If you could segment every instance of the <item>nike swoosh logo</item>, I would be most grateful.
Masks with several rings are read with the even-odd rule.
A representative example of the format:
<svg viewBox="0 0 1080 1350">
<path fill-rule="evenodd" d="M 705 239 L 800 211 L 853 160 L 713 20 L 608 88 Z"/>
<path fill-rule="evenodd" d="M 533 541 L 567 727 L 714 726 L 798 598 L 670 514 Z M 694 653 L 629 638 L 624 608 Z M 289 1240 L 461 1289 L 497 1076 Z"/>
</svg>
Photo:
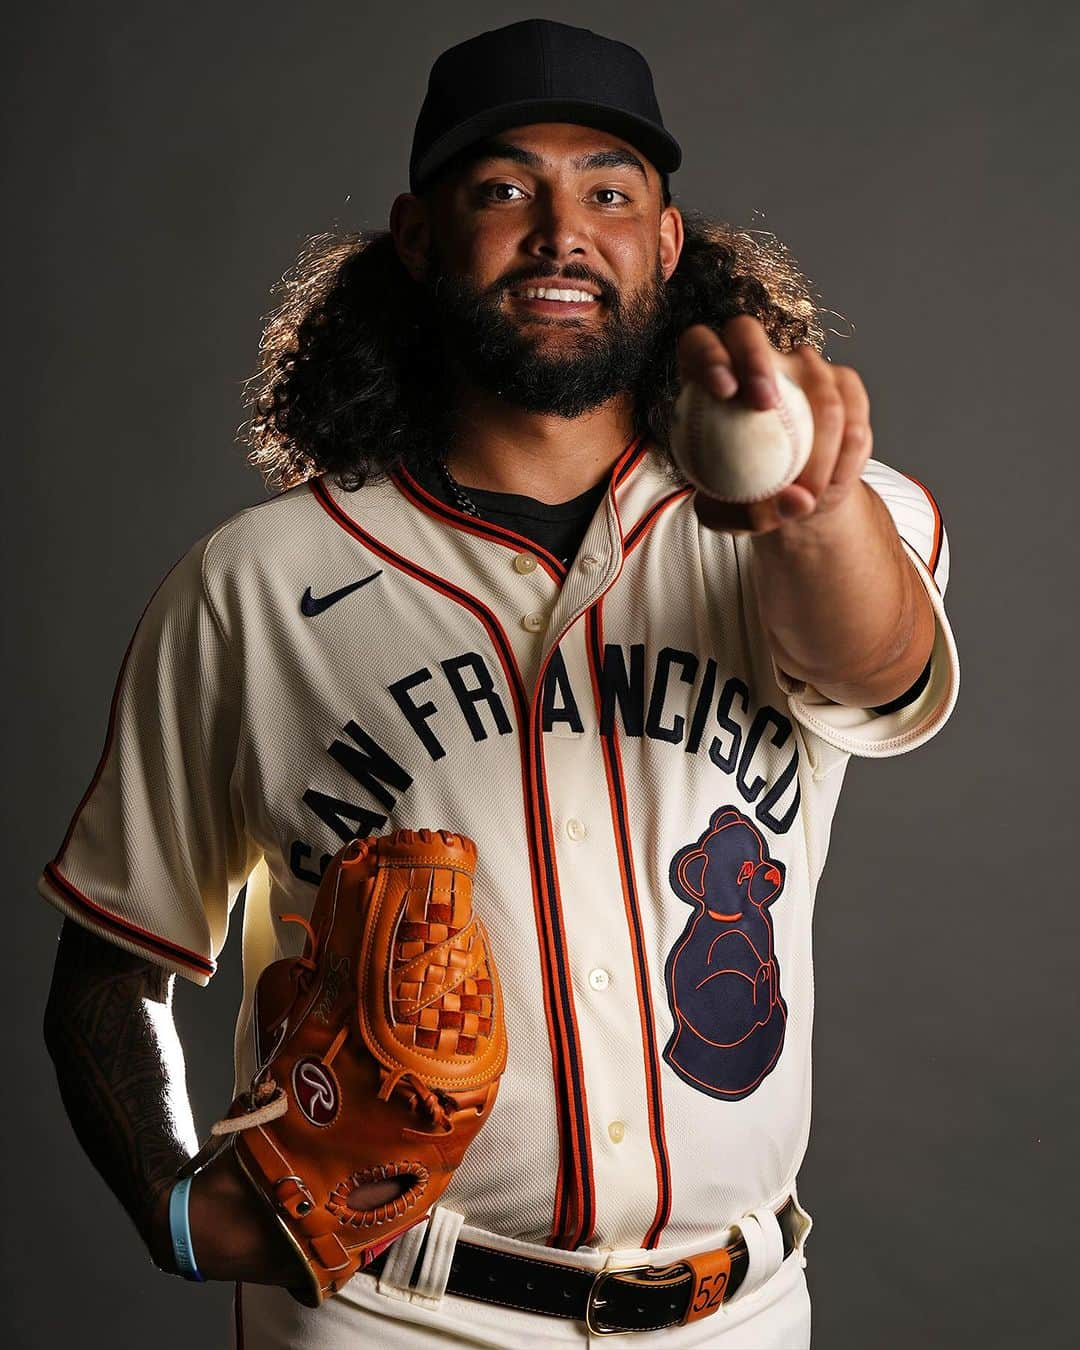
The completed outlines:
<svg viewBox="0 0 1080 1350">
<path fill-rule="evenodd" d="M 313 617 L 321 613 L 340 600 L 354 591 L 374 580 L 382 574 L 380 570 L 330 593 L 318 598 L 313 597 L 310 585 L 305 591 L 300 604 L 301 613 L 307 617 Z"/>
</svg>

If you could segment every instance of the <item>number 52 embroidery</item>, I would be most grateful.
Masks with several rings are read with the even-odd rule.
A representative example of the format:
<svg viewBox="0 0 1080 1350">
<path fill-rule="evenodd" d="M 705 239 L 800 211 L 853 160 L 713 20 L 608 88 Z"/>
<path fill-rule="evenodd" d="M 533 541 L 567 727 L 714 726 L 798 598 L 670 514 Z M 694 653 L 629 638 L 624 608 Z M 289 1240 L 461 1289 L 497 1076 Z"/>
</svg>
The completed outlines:
<svg viewBox="0 0 1080 1350">
<path fill-rule="evenodd" d="M 690 1313 L 687 1320 L 707 1315 L 720 1306 L 729 1278 L 729 1267 L 700 1276 L 692 1299 Z"/>
</svg>

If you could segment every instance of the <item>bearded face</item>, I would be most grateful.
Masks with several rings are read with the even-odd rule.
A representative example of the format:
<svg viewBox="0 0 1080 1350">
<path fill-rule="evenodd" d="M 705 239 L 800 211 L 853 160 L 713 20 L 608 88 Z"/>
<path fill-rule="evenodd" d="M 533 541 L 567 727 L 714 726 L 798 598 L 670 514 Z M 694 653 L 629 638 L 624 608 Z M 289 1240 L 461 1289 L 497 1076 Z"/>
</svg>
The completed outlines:
<svg viewBox="0 0 1080 1350">
<path fill-rule="evenodd" d="M 577 263 L 502 278 L 487 289 L 478 287 L 467 277 L 446 272 L 435 246 L 428 254 L 428 273 L 424 283 L 433 326 L 440 335 L 448 361 L 476 385 L 530 412 L 572 419 L 596 409 L 614 397 L 633 390 L 664 344 L 670 317 L 666 287 L 659 259 L 652 277 L 635 293 L 621 293 Z M 509 293 L 528 283 L 541 284 L 557 277 L 560 287 L 581 282 L 599 290 L 599 313 L 586 316 L 537 314 L 507 304 Z"/>
</svg>

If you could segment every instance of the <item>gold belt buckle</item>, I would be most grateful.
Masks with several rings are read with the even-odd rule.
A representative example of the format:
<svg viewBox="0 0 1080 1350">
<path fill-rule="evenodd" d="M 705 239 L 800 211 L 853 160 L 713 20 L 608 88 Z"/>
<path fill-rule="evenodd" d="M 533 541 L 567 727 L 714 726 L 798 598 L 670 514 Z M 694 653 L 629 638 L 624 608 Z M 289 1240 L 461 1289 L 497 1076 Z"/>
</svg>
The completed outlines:
<svg viewBox="0 0 1080 1350">
<path fill-rule="evenodd" d="M 602 1336 L 622 1334 L 633 1334 L 636 1329 L 604 1326 L 597 1318 L 596 1310 L 604 1307 L 607 1301 L 600 1296 L 607 1280 L 618 1278 L 641 1276 L 665 1277 L 679 1267 L 683 1267 L 693 1276 L 692 1268 L 683 1260 L 661 1267 L 646 1264 L 630 1267 L 605 1269 L 597 1272 L 591 1285 L 587 1301 L 585 1319 L 588 1332 L 593 1335 Z"/>
</svg>

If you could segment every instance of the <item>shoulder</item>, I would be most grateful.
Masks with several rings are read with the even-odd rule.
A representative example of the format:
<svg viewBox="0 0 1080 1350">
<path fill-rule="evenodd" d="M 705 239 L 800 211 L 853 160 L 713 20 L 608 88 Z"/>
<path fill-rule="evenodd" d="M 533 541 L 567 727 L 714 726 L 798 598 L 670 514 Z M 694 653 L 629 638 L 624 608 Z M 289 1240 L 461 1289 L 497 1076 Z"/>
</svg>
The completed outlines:
<svg viewBox="0 0 1080 1350">
<path fill-rule="evenodd" d="M 862 481 L 880 496 L 888 509 L 898 533 L 918 556 L 934 580 L 940 592 L 944 593 L 949 575 L 949 544 L 940 507 L 933 491 L 923 480 L 872 457 L 866 464 L 861 475 Z"/>
<path fill-rule="evenodd" d="M 263 600 L 271 603 L 286 590 L 299 584 L 301 592 L 310 581 L 314 561 L 334 550 L 356 546 L 342 526 L 342 502 L 346 512 L 379 499 L 379 509 L 386 510 L 385 484 L 365 485 L 350 494 L 328 478 L 319 476 L 231 514 L 194 545 L 201 581 L 215 608 L 225 618 L 239 606 L 247 609 Z"/>
<path fill-rule="evenodd" d="M 307 481 L 234 512 L 189 545 L 153 588 L 138 626 L 146 631 L 169 626 L 186 630 L 201 614 L 228 639 L 261 611 L 279 612 L 282 598 L 295 592 L 299 597 L 311 583 L 315 567 L 340 551 L 353 552 L 358 543 L 342 526 L 344 511 L 362 509 L 377 516 L 387 511 L 386 488 L 367 484 L 351 494 L 323 477 Z"/>
<path fill-rule="evenodd" d="M 936 500 L 930 487 L 916 477 L 882 461 L 872 458 L 867 461 L 861 475 L 863 481 L 900 510 L 905 510 L 921 520 L 941 515 Z"/>
<path fill-rule="evenodd" d="M 311 536 L 313 528 L 321 526 L 325 513 L 316 499 L 316 480 L 310 480 L 243 508 L 224 519 L 197 543 L 204 571 L 210 577 L 235 568 L 273 561 Z"/>
</svg>

